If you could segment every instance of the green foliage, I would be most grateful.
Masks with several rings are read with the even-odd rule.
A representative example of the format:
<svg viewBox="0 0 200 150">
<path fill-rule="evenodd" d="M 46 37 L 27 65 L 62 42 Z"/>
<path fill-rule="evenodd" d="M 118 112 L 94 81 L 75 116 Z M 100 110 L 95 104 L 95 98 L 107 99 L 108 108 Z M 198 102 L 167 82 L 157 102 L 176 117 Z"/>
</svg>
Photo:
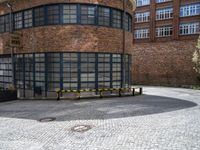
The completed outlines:
<svg viewBox="0 0 200 150">
<path fill-rule="evenodd" d="M 200 82 L 200 35 L 198 41 L 197 45 L 197 49 L 193 54 L 192 62 L 194 63 L 194 69 L 197 73 L 198 74 L 197 78 Z"/>
</svg>

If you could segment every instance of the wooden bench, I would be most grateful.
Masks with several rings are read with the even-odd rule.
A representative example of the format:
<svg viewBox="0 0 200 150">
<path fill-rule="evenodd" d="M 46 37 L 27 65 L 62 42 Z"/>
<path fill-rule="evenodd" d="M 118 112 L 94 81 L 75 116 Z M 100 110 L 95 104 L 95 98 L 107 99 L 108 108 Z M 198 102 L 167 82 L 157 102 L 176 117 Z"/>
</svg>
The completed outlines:
<svg viewBox="0 0 200 150">
<path fill-rule="evenodd" d="M 92 92 L 99 93 L 101 99 L 102 97 L 103 99 L 103 92 L 108 91 L 112 92 L 117 91 L 118 91 L 118 96 L 120 97 L 122 96 L 122 92 L 128 91 L 133 93 L 132 94 L 134 97 L 136 94 L 136 89 L 139 89 L 139 93 L 137 93 L 141 95 L 142 93 L 142 87 L 133 87 L 131 88 L 106 88 L 94 89 L 90 89 L 74 90 L 58 90 L 56 91 L 57 95 L 57 100 L 60 100 L 61 93 L 77 93 L 77 99 L 80 99 L 81 97 L 81 93 L 84 92 Z"/>
</svg>

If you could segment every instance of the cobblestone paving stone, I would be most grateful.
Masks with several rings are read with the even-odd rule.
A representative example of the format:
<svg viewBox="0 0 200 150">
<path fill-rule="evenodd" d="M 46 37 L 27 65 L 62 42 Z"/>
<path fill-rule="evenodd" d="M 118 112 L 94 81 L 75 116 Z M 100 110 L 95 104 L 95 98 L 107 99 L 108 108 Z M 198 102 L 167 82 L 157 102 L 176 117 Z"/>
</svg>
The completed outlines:
<svg viewBox="0 0 200 150">
<path fill-rule="evenodd" d="M 0 149 L 5 150 L 24 150 L 28 149 L 35 150 L 39 149 L 42 150 L 100 150 L 183 150 L 200 150 L 200 91 L 176 88 L 152 87 L 144 87 L 144 93 L 145 95 L 133 97 L 111 98 L 92 100 L 70 101 L 30 101 L 17 101 L 0 103 Z M 70 129 L 77 125 L 89 125 L 93 128 L 86 132 L 75 132 Z M 46 117 L 56 117 L 56 121 L 45 123 L 38 122 L 37 120 Z"/>
</svg>

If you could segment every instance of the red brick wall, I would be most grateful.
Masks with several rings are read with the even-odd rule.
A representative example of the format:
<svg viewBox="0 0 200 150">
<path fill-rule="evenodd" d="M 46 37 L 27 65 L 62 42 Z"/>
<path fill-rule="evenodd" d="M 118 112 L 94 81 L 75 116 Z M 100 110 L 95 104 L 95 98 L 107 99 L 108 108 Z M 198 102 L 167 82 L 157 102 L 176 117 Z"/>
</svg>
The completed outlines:
<svg viewBox="0 0 200 150">
<path fill-rule="evenodd" d="M 23 34 L 22 39 L 22 48 L 17 48 L 14 53 L 20 53 L 43 52 L 51 52 L 62 51 L 69 52 L 74 51 L 79 52 L 77 51 L 84 52 L 105 52 L 122 53 L 123 47 L 123 31 L 119 29 L 110 28 L 104 27 L 100 27 L 84 25 L 85 26 L 77 25 L 57 25 L 53 26 L 46 26 L 27 29 L 20 30 L 19 32 Z M 5 33 L 0 36 L 0 54 L 10 53 L 10 48 L 8 47 L 9 41 L 9 33 Z M 131 32 L 126 32 L 126 52 L 132 52 L 132 41 L 133 37 Z"/>
<path fill-rule="evenodd" d="M 133 65 L 133 72 L 132 76 L 134 84 L 139 84 L 160 85 L 171 85 L 175 86 L 196 84 L 196 75 L 193 69 L 193 65 L 191 61 L 192 59 L 192 55 L 196 48 L 197 40 L 190 40 L 184 41 L 170 41 L 166 42 L 144 43 L 135 43 L 132 53 L 133 57 L 132 61 Z"/>
<path fill-rule="evenodd" d="M 18 32 L 22 33 L 23 37 L 22 38 L 22 48 L 15 49 L 15 53 L 48 52 L 62 51 L 66 51 L 97 52 L 105 52 L 122 53 L 123 49 L 123 30 L 119 29 L 96 26 L 84 25 L 56 25 L 54 26 L 49 26 L 37 27 L 26 29 L 19 30 Z M 99 4 L 113 7 L 123 9 L 123 1 L 119 0 L 41 0 L 20 0 L 20 2 L 17 0 L 12 0 L 13 8 L 14 6 L 14 11 L 26 9 L 45 4 L 56 3 L 86 3 Z M 8 47 L 9 43 L 9 33 L 0 34 L 0 54 L 10 53 L 10 48 Z M 132 43 L 133 37 L 131 32 L 126 32 L 126 52 L 130 52 L 132 49 Z M 0 6 L 0 14 L 8 13 L 8 9 L 6 7 L 4 2 Z M 128 3 L 127 7 L 129 12 L 132 13 L 132 6 Z"/>
</svg>

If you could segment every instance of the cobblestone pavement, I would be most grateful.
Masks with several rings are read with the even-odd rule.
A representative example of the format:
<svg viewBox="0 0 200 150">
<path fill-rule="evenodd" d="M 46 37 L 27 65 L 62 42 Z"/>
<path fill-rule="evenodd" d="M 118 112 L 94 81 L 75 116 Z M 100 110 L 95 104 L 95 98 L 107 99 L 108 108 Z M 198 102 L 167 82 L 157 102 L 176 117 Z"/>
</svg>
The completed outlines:
<svg viewBox="0 0 200 150">
<path fill-rule="evenodd" d="M 33 150 L 37 149 L 44 150 L 65 150 L 110 150 L 151 150 L 200 150 L 200 91 L 185 89 L 157 87 L 144 87 L 144 93 L 145 95 L 133 97 L 111 98 L 91 100 L 71 101 L 29 101 L 17 101 L 0 103 L 0 149 L 5 150 L 24 150 L 29 149 Z M 71 129 L 79 129 L 78 125 L 86 125 L 90 126 L 89 130 L 84 132 L 77 132 Z M 56 120 L 52 122 L 40 122 L 36 120 L 46 117 L 55 117 Z"/>
</svg>

